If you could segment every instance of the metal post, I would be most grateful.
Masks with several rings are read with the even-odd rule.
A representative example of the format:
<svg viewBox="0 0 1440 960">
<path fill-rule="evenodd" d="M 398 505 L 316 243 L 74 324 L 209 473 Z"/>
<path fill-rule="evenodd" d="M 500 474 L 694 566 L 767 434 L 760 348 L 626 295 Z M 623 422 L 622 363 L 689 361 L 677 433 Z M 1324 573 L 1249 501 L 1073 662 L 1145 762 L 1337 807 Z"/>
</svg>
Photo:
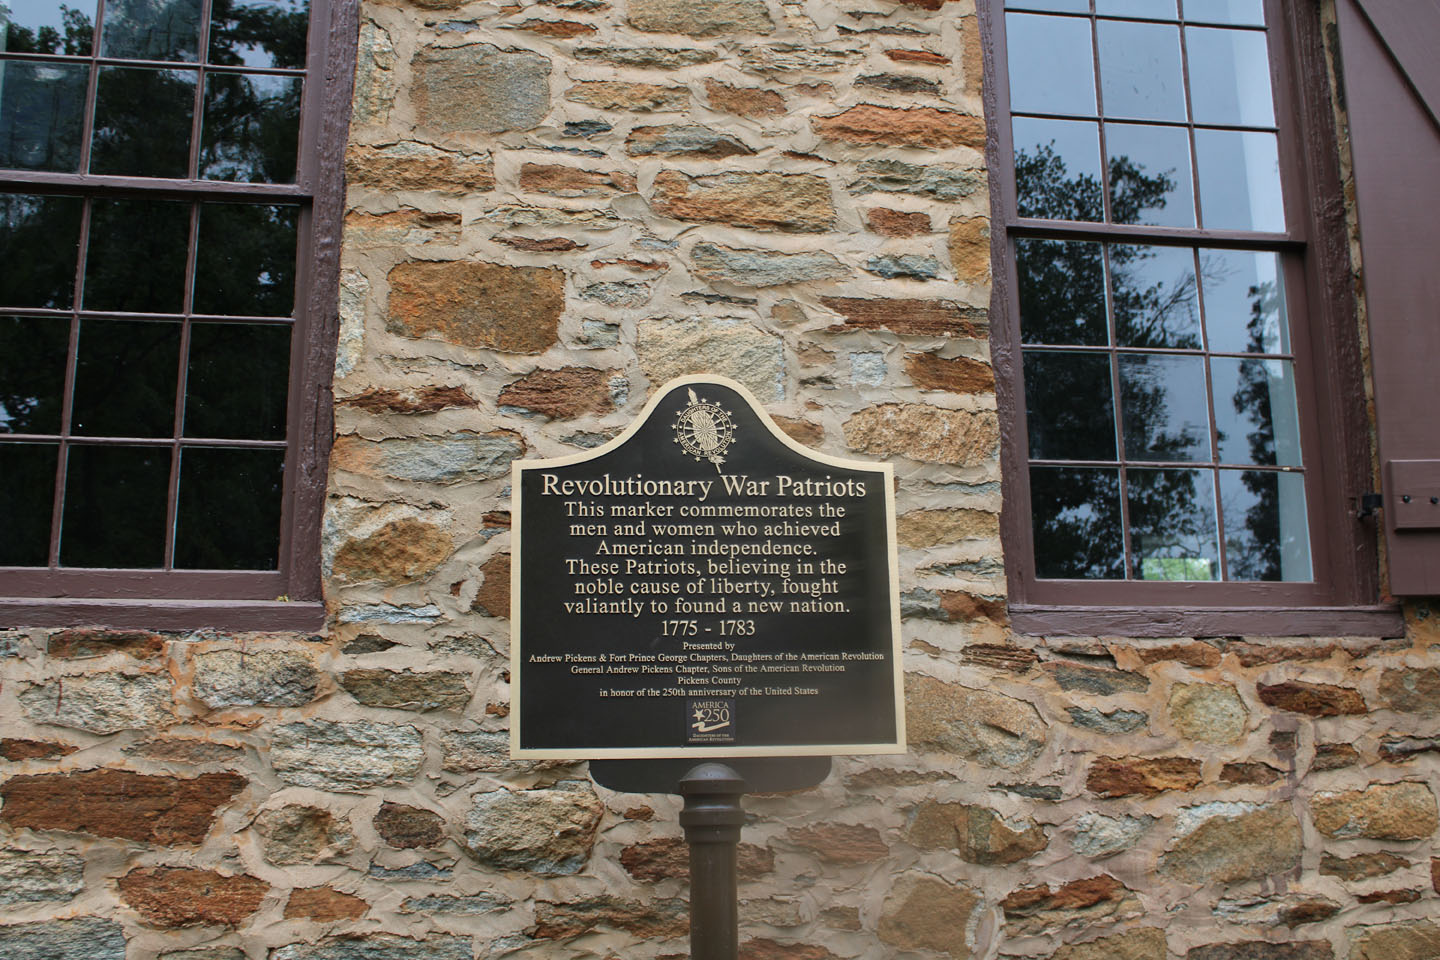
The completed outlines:
<svg viewBox="0 0 1440 960">
<path fill-rule="evenodd" d="M 739 800 L 745 791 L 745 781 L 734 770 L 723 764 L 706 762 L 691 769 L 679 783 L 679 792 L 686 799 L 679 818 L 689 845 L 690 867 L 690 934 L 691 960 L 738 960 L 737 846 L 745 816 Z"/>
</svg>

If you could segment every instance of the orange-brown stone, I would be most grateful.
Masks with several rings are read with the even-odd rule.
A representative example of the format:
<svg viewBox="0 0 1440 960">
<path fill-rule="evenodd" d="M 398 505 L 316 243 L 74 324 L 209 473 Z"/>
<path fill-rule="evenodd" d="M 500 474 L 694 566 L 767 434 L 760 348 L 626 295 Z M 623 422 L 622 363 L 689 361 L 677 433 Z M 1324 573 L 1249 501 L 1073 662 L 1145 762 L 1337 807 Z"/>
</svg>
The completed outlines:
<svg viewBox="0 0 1440 960">
<path fill-rule="evenodd" d="M 503 406 L 516 407 L 541 413 L 553 419 L 564 420 L 588 414 L 604 414 L 614 409 L 609 383 L 611 374 L 605 371 L 583 367 L 568 367 L 556 370 L 537 370 L 507 385 L 499 394 L 498 403 Z"/>
<path fill-rule="evenodd" d="M 968 306 L 945 300 L 821 297 L 821 303 L 827 308 L 843 315 L 844 323 L 839 329 L 885 330 L 902 335 L 937 336 L 968 338 L 988 336 L 988 312 L 985 308 Z"/>
<path fill-rule="evenodd" d="M 54 741 L 42 741 L 12 738 L 0 739 L 0 759 L 15 762 L 34 759 L 57 759 L 75 752 L 80 748 L 72 745 Z"/>
<path fill-rule="evenodd" d="M 724 112 L 746 117 L 782 116 L 786 110 L 784 98 L 776 92 L 760 88 L 738 87 L 711 79 L 704 83 L 711 108 Z"/>
<path fill-rule="evenodd" d="M 359 918 L 368 911 L 369 904 L 361 898 L 322 886 L 310 888 L 300 888 L 292 891 L 284 909 L 284 919 L 303 919 L 326 923 Z"/>
<path fill-rule="evenodd" d="M 593 34 L 598 30 L 593 25 L 570 21 L 545 20 L 532 18 L 515 25 L 514 29 L 542 36 L 564 39 Z"/>
<path fill-rule="evenodd" d="M 645 881 L 657 881 L 671 878 L 689 880 L 689 860 L 688 845 L 681 838 L 661 838 L 636 843 L 626 847 L 620 853 L 620 864 L 635 879 Z M 742 842 L 737 846 L 737 874 L 742 881 L 759 879 L 774 870 L 774 854 L 769 848 Z"/>
<path fill-rule="evenodd" d="M 866 104 L 859 104 L 835 116 L 813 118 L 812 127 L 817 135 L 825 139 L 865 145 L 884 145 L 944 149 L 961 145 L 983 151 L 985 144 L 985 124 L 981 118 L 955 112 L 928 107 L 898 108 Z"/>
<path fill-rule="evenodd" d="M 438 527 L 413 518 L 403 518 L 387 524 L 368 536 L 347 541 L 337 551 L 333 565 L 334 574 L 350 581 L 377 580 L 387 582 L 403 582 L 415 580 L 431 572 L 449 556 L 454 546 L 450 536 Z"/>
<path fill-rule="evenodd" d="M 408 337 L 439 340 L 462 346 L 528 354 L 542 352 L 558 342 L 558 323 L 564 307 L 564 271 L 545 267 L 522 267 L 479 262 L 434 262 L 414 261 L 397 264 L 389 273 L 390 294 L 387 327 L 392 333 Z"/>
<path fill-rule="evenodd" d="M 906 371 L 912 382 L 922 390 L 941 391 L 960 394 L 992 393 L 995 389 L 994 372 L 989 363 L 965 357 L 945 358 L 929 353 L 914 353 L 906 356 Z"/>
<path fill-rule="evenodd" d="M 63 659 L 81 659 L 102 656 L 119 651 L 134 659 L 151 659 L 163 653 L 164 642 L 161 635 L 147 631 L 123 630 L 111 630 L 96 628 L 80 628 L 60 631 L 50 636 L 46 649 L 48 657 Z"/>
<path fill-rule="evenodd" d="M 139 774 L 120 770 L 102 769 L 73 773 L 56 773 L 13 777 L 0 786 L 0 820 L 12 828 L 66 831 L 166 845 L 200 843 L 209 831 L 219 807 L 228 802 L 248 784 L 244 778 L 234 773 L 212 773 L 189 779 Z"/>
<path fill-rule="evenodd" d="M 830 822 L 792 828 L 788 831 L 788 839 L 792 844 L 810 851 L 823 861 L 845 865 L 852 865 L 873 862 L 886 858 L 890 853 L 878 830 L 871 826 Z"/>
<path fill-rule="evenodd" d="M 829 181 L 814 174 L 763 172 L 738 172 L 695 177 L 666 169 L 655 177 L 651 204 L 655 212 L 678 220 L 721 223 L 760 230 L 818 234 L 834 227 L 836 215 Z"/>
<path fill-rule="evenodd" d="M 1087 789 L 1102 796 L 1113 797 L 1136 795 L 1151 796 L 1170 790 L 1191 790 L 1201 782 L 1201 762 L 1196 759 L 1177 757 L 1137 758 L 1098 757 L 1093 764 L 1087 778 Z"/>
<path fill-rule="evenodd" d="M 1261 703 L 1283 710 L 1301 713 L 1316 717 L 1363 714 L 1368 710 L 1362 694 L 1356 689 L 1326 684 L 1311 683 L 1300 681 L 1288 681 L 1273 685 L 1258 684 L 1257 689 Z"/>
<path fill-rule="evenodd" d="M 478 401 L 462 386 L 440 386 L 436 385 L 411 388 L 400 390 L 381 388 L 370 388 L 356 395 L 338 400 L 337 405 L 343 407 L 354 407 L 374 414 L 415 414 L 432 413 L 451 408 L 478 408 Z"/>
<path fill-rule="evenodd" d="M 892 49 L 884 52 L 890 60 L 897 62 L 910 62 L 939 65 L 951 64 L 951 58 L 925 50 L 901 49 Z"/>
<path fill-rule="evenodd" d="M 146 867 L 129 871 L 117 884 L 121 899 L 151 925 L 169 928 L 205 925 L 237 926 L 256 912 L 270 889 L 269 884 L 249 875 L 226 876 L 210 870 L 162 867 Z"/>
<path fill-rule="evenodd" d="M 405 142 L 383 147 L 352 145 L 348 150 L 345 161 L 347 178 L 351 186 L 387 192 L 406 191 L 432 191 L 450 195 L 492 191 L 496 185 L 492 159 L 486 154 L 470 154 L 458 151 L 448 151 L 424 144 Z"/>
<path fill-rule="evenodd" d="M 984 217 L 960 217 L 950 221 L 948 240 L 950 259 L 958 281 L 965 283 L 980 284 L 988 283 L 990 279 L 991 251 L 989 219 Z"/>
<path fill-rule="evenodd" d="M 738 950 L 738 960 L 840 960 L 837 956 L 822 946 L 807 944 L 782 943 L 766 938 L 755 938 L 742 943 Z"/>
<path fill-rule="evenodd" d="M 924 212 L 905 212 L 882 207 L 869 209 L 866 213 L 866 222 L 870 231 L 883 236 L 892 237 L 911 237 L 931 232 L 932 227 L 929 215 Z"/>
<path fill-rule="evenodd" d="M 480 569 L 483 579 L 474 602 L 474 608 L 482 611 L 493 617 L 508 619 L 510 611 L 511 577 L 511 554 L 503 553 L 494 556 L 481 565 Z"/>
<path fill-rule="evenodd" d="M 523 163 L 520 170 L 519 183 L 522 190 L 564 197 L 597 197 L 632 192 L 636 189 L 636 181 L 633 175 L 619 171 L 592 171 L 560 164 Z"/>
</svg>

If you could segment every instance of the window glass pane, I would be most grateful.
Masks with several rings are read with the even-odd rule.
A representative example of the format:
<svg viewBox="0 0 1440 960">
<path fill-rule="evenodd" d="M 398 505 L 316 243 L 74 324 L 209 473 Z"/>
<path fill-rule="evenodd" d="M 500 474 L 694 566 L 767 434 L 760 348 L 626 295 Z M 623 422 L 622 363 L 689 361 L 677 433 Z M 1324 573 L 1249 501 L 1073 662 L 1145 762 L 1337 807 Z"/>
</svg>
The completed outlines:
<svg viewBox="0 0 1440 960">
<path fill-rule="evenodd" d="M 1102 109 L 1106 117 L 1163 120 L 1185 122 L 1186 116 L 1178 27 L 1173 25 L 1100 20 L 1097 25 L 1101 83 Z"/>
<path fill-rule="evenodd" d="M 1187 20 L 1230 24 L 1264 26 L 1263 0 L 1184 0 L 1184 15 Z"/>
<path fill-rule="evenodd" d="M 275 570 L 278 565 L 284 456 L 281 450 L 214 449 L 188 447 L 182 450 L 176 520 L 175 567 L 189 569 L 234 569 Z"/>
<path fill-rule="evenodd" d="M 0 566 L 44 566 L 48 563 L 51 522 L 58 444 L 0 443 L 0 477 L 6 478 L 0 485 L 0 538 Z"/>
<path fill-rule="evenodd" d="M 1303 474 L 1267 471 L 1237 471 L 1221 470 L 1220 474 L 1221 500 L 1224 512 L 1227 573 L 1230 580 L 1264 580 L 1309 581 L 1312 576 Z"/>
<path fill-rule="evenodd" d="M 1129 469 L 1126 476 L 1131 542 L 1134 558 L 1134 575 L 1137 579 L 1175 581 L 1218 580 L 1220 576 L 1213 473 L 1208 470 L 1158 469 Z"/>
<path fill-rule="evenodd" d="M 1209 460 L 1211 450 L 1203 357 L 1143 354 L 1123 354 L 1118 358 L 1125 456 L 1129 460 L 1174 461 Z"/>
<path fill-rule="evenodd" d="M 1194 266 L 1194 255 L 1191 248 L 1148 245 L 1117 245 L 1110 247 L 1110 256 L 1117 341 L 1119 345 L 1135 347 L 1197 349 L 1202 348 L 1198 295 Z"/>
<path fill-rule="evenodd" d="M 101 67 L 98 80 L 90 170 L 94 174 L 179 178 L 188 176 L 196 75 L 190 71 L 121 67 Z"/>
<path fill-rule="evenodd" d="M 93 203 L 85 279 L 84 304 L 87 309 L 173 313 L 181 311 L 191 205 L 185 202 L 136 198 L 97 200 Z"/>
<path fill-rule="evenodd" d="M 67 309 L 72 306 L 83 204 L 80 198 L 19 194 L 0 194 L 0 302 L 0 306 L 14 306 Z"/>
<path fill-rule="evenodd" d="M 1206 331 L 1211 351 L 1217 352 L 1288 353 L 1290 348 L 1283 286 L 1278 255 L 1272 252 L 1202 249 L 1200 255 Z"/>
<path fill-rule="evenodd" d="M 1104 217 L 1098 129 L 1098 123 L 1016 117 L 1012 123 L 1014 142 L 1018 215 L 1061 220 L 1102 221 Z"/>
<path fill-rule="evenodd" d="M 1283 232 L 1285 228 L 1284 208 L 1281 192 L 1277 140 L 1274 133 L 1197 129 L 1195 133 L 1202 220 L 1205 228 Z"/>
<path fill-rule="evenodd" d="M 0 167 L 73 173 L 78 172 L 88 65 L 0 61 Z"/>
<path fill-rule="evenodd" d="M 1105 354 L 1035 351 L 1023 352 L 1029 453 L 1031 459 L 1112 460 L 1116 458 L 1115 431 L 1109 356 Z"/>
<path fill-rule="evenodd" d="M 1193 121 L 1197 123 L 1257 126 L 1274 126 L 1274 115 L 1265 34 L 1255 31 L 1190 27 L 1186 29 L 1186 42 L 1189 62 Z"/>
<path fill-rule="evenodd" d="M 289 316 L 293 308 L 298 207 L 288 206 L 229 203 L 204 203 L 201 208 L 193 311 L 204 314 L 267 316 Z"/>
<path fill-rule="evenodd" d="M 301 68 L 305 67 L 309 0 L 213 0 L 210 30 L 209 62 L 216 64 L 271 68 Z"/>
<path fill-rule="evenodd" d="M 1045 579 L 1124 579 L 1124 567 L 1118 473 L 1115 468 L 1053 467 L 1031 467 L 1030 474 L 1036 568 L 1037 577 Z"/>
<path fill-rule="evenodd" d="M 66 318 L 0 317 L 0 433 L 58 434 L 60 429 L 70 322 Z"/>
<path fill-rule="evenodd" d="M 1112 222 L 1119 223 L 1188 227 L 1194 226 L 1193 192 L 1188 134 L 1186 128 L 1108 123 L 1104 126 L 1107 145 Z"/>
<path fill-rule="evenodd" d="M 1095 90 L 1090 23 L 1088 19 L 1017 14 L 1008 14 L 1006 20 L 1011 106 L 1011 111 L 1095 115 Z"/>
<path fill-rule="evenodd" d="M 168 481 L 172 455 L 169 447 L 108 446 L 71 445 L 68 452 L 59 561 L 63 566 L 115 568 L 159 567 L 163 564 Z"/>
<path fill-rule="evenodd" d="M 213 74 L 207 77 L 200 161 L 200 176 L 204 179 L 252 182 L 294 183 L 298 147 L 301 82 L 298 78 L 239 74 Z"/>
<path fill-rule="evenodd" d="M 198 57 L 201 0 L 107 0 L 102 30 L 101 55 L 108 57 L 148 60 L 197 61 Z"/>
<path fill-rule="evenodd" d="M 289 325 L 196 323 L 191 326 L 184 435 L 190 437 L 284 440 L 291 332 Z"/>
<path fill-rule="evenodd" d="M 0 5 L 0 50 L 21 53 L 40 53 L 79 56 L 87 56 L 92 52 L 95 3 L 91 0 L 74 0 L 61 4 L 53 0 L 4 0 Z"/>
<path fill-rule="evenodd" d="M 1299 466 L 1301 462 L 1298 416 L 1292 362 L 1287 360 L 1216 358 L 1211 361 L 1219 460 L 1224 463 Z"/>
<path fill-rule="evenodd" d="M 1016 239 L 1016 255 L 1022 339 L 1026 343 L 1045 343 L 1061 345 L 1104 345 L 1108 343 L 1104 270 L 1101 244 L 1090 242 Z"/>
<path fill-rule="evenodd" d="M 1128 16 L 1161 19 L 1173 19 L 1177 16 L 1175 0 L 1096 0 L 1096 12 L 1102 15 Z"/>
<path fill-rule="evenodd" d="M 181 326 L 179 322 L 84 319 L 80 328 L 72 416 L 72 432 L 78 435 L 132 437 L 168 437 L 173 435 Z"/>
<path fill-rule="evenodd" d="M 1090 6 L 1089 0 L 1009 0 L 1007 7 L 1014 9 L 1024 9 L 1044 11 L 1081 13 L 1088 13 Z"/>
</svg>

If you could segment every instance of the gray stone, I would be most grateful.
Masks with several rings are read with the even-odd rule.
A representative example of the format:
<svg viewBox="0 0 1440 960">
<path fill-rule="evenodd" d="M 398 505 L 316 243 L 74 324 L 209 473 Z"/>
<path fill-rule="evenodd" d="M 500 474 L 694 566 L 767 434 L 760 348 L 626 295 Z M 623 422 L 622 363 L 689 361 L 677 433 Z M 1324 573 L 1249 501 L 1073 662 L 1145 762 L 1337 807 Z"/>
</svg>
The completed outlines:
<svg viewBox="0 0 1440 960">
<path fill-rule="evenodd" d="M 1098 859 L 1114 855 L 1134 846 L 1156 820 L 1150 816 L 1123 816 L 1111 817 L 1092 812 L 1084 814 L 1076 821 L 1075 831 L 1072 841 L 1073 850 L 1082 856 Z"/>
<path fill-rule="evenodd" d="M 347 825 L 322 808 L 298 805 L 266 809 L 256 817 L 254 827 L 264 841 L 263 850 L 266 860 L 277 865 L 309 864 L 329 861 L 347 854 L 354 847 L 354 837 Z"/>
<path fill-rule="evenodd" d="M 525 454 L 524 445 L 518 438 L 505 432 L 489 433 L 459 431 L 445 436 L 385 439 L 378 442 L 354 441 L 347 436 L 337 440 L 331 466 L 363 475 L 418 482 L 445 483 L 495 478 L 509 475 L 511 462 Z"/>
<path fill-rule="evenodd" d="M 929 280 L 938 278 L 940 268 L 939 261 L 933 257 L 908 254 L 904 255 L 885 255 L 872 257 L 865 263 L 866 270 L 887 279 L 906 279 Z"/>
<path fill-rule="evenodd" d="M 349 606 L 342 608 L 336 617 L 341 623 L 422 624 L 434 623 L 441 619 L 442 613 L 439 607 L 432 604 L 420 605 L 402 605 L 382 602 L 373 604 Z"/>
<path fill-rule="evenodd" d="M 358 702 L 366 706 L 417 711 L 421 712 L 438 709 L 463 709 L 470 699 L 467 674 L 442 671 L 418 672 L 375 669 L 357 669 L 344 672 L 339 679 L 341 686 Z"/>
<path fill-rule="evenodd" d="M 114 921 L 86 917 L 81 918 L 0 926 L 0 956 L 8 960 L 68 960 L 72 958 L 87 960 L 125 960 L 126 942 L 120 925 Z"/>
<path fill-rule="evenodd" d="M 478 794 L 466 819 L 465 847 L 481 864 L 500 869 L 519 870 L 548 875 L 564 875 L 577 873 L 589 858 L 604 807 L 586 781 L 565 781 L 553 788 L 524 791 L 499 790 Z"/>
<path fill-rule="evenodd" d="M 443 133 L 472 132 L 497 133 L 509 130 L 528 130 L 538 126 L 550 109 L 549 81 L 551 61 L 530 51 L 504 51 L 488 43 L 458 47 L 422 49 L 412 60 L 413 79 L 411 93 L 420 127 Z"/>
<path fill-rule="evenodd" d="M 247 960 L 245 953 L 240 948 L 231 946 L 216 946 L 166 952 L 159 955 L 158 960 Z"/>
<path fill-rule="evenodd" d="M 25 635 L 18 632 L 0 632 L 0 659 L 16 658 L 22 656 L 26 641 Z"/>
<path fill-rule="evenodd" d="M 803 75 L 837 72 L 846 68 L 864 58 L 864 51 L 856 49 L 837 49 L 790 43 L 748 46 L 741 51 L 741 61 L 744 69 L 749 72 L 765 75 L 777 73 L 795 73 Z"/>
<path fill-rule="evenodd" d="M 37 902 L 63 902 L 71 900 L 84 889 L 83 873 L 85 862 L 83 857 L 58 851 L 41 852 L 12 848 L 0 849 L 0 906 Z"/>
<path fill-rule="evenodd" d="M 577 344 L 584 347 L 596 349 L 604 349 L 616 347 L 619 343 L 620 328 L 618 324 L 600 320 L 586 319 L 581 322 L 581 333 L 576 339 Z"/>
<path fill-rule="evenodd" d="M 573 210 L 502 204 L 486 209 L 479 219 L 513 228 L 524 227 L 551 228 L 583 227 L 591 229 L 607 229 L 620 226 L 622 222 L 618 215 L 610 210 Z"/>
<path fill-rule="evenodd" d="M 917 165 L 894 160 L 870 160 L 860 163 L 857 169 L 861 177 L 847 185 L 847 190 L 853 195 L 873 192 L 900 193 L 931 197 L 943 201 L 955 201 L 972 195 L 985 187 L 984 171 L 935 165 Z"/>
<path fill-rule="evenodd" d="M 635 127 L 625 141 L 627 152 L 633 156 L 694 157 L 717 159 L 733 156 L 752 156 L 755 151 L 735 137 L 697 124 L 676 124 L 672 125 Z"/>
<path fill-rule="evenodd" d="M 1370 926 L 1347 927 L 1351 945 L 1349 960 L 1435 960 L 1440 957 L 1440 927 L 1429 919 Z"/>
<path fill-rule="evenodd" d="M 630 0 L 628 7 L 630 25 L 644 32 L 676 33 L 696 37 L 707 37 L 725 34 L 744 33 L 770 34 L 775 29 L 763 0 Z"/>
<path fill-rule="evenodd" d="M 1244 803 L 1214 802 L 1181 809 L 1177 818 L 1177 840 L 1161 859 L 1159 869 L 1161 875 L 1192 884 L 1226 883 L 1263 878 L 1291 870 L 1299 863 L 1302 844 L 1300 822 L 1288 804 L 1261 806 Z"/>
<path fill-rule="evenodd" d="M 716 51 L 695 49 L 618 47 L 579 47 L 573 53 L 578 60 L 600 60 L 616 66 L 646 69 L 671 70 L 713 62 L 720 56 Z"/>
<path fill-rule="evenodd" d="M 1149 688 L 1149 680 L 1145 676 L 1128 671 L 1056 663 L 1048 668 L 1058 685 L 1065 691 L 1078 691 L 1103 696 L 1109 696 L 1124 692 L 1143 692 Z"/>
<path fill-rule="evenodd" d="M 442 880 L 452 878 L 454 863 L 437 864 L 422 860 L 400 867 L 389 867 L 372 863 L 368 871 L 369 876 L 383 880 Z"/>
<path fill-rule="evenodd" d="M 652 292 L 650 286 L 642 282 L 634 281 L 594 282 L 581 289 L 580 294 L 582 299 L 617 307 L 632 308 L 640 306 L 649 300 Z"/>
<path fill-rule="evenodd" d="M 362 23 L 359 34 L 352 109 L 352 121 L 358 126 L 372 123 L 381 124 L 387 122 L 396 94 L 396 82 L 395 77 L 396 53 L 389 33 L 372 21 L 367 20 Z"/>
<path fill-rule="evenodd" d="M 894 93 L 938 95 L 941 91 L 939 84 L 935 81 L 909 75 L 886 74 L 860 76 L 855 82 L 856 86 L 868 87 Z"/>
<path fill-rule="evenodd" d="M 1248 941 L 1214 944 L 1191 948 L 1185 955 L 1185 960 L 1334 960 L 1333 946 L 1327 941 L 1313 940 L 1284 943 L 1252 940 Z"/>
<path fill-rule="evenodd" d="M 1067 709 L 1073 723 L 1077 726 L 1110 735 L 1130 733 L 1148 723 L 1149 717 L 1146 712 L 1120 709 L 1105 714 L 1096 708 L 1083 708 L 1071 706 Z"/>
<path fill-rule="evenodd" d="M 399 907 L 400 913 L 448 916 L 480 916 L 509 908 L 514 903 L 511 899 L 488 893 L 481 893 L 470 896 L 456 896 L 436 895 L 406 898 Z"/>
<path fill-rule="evenodd" d="M 781 338 L 763 331 L 743 320 L 727 318 L 696 317 L 682 320 L 656 319 L 638 323 L 637 350 L 641 366 L 652 384 L 659 384 L 684 374 L 710 372 L 730 377 L 744 384 L 763 402 L 783 399 L 784 356 Z"/>
<path fill-rule="evenodd" d="M 58 678 L 29 688 L 20 694 L 19 700 L 27 716 L 32 722 L 73 728 L 104 735 L 132 729 L 151 729 L 167 725 L 175 720 L 168 710 L 172 700 L 169 675 L 146 674 L 131 676 L 120 674 L 100 674 L 90 676 Z"/>
<path fill-rule="evenodd" d="M 301 706 L 315 699 L 321 676 L 308 656 L 300 653 L 268 650 L 249 652 L 229 650 L 203 654 L 195 658 L 195 674 L 192 687 L 195 697 L 212 709 L 241 706 Z"/>
<path fill-rule="evenodd" d="M 691 251 L 691 258 L 697 275 L 710 282 L 720 281 L 747 287 L 766 287 L 849 276 L 851 271 L 830 253 L 819 251 L 792 253 L 754 249 L 739 249 L 706 242 L 696 244 Z"/>
<path fill-rule="evenodd" d="M 330 937 L 313 944 L 297 943 L 270 950 L 269 960 L 472 960 L 473 952 L 470 937 L 428 933 L 420 940 L 385 934 L 366 936 Z"/>
<path fill-rule="evenodd" d="M 1234 686 L 1218 684 L 1196 684 L 1178 683 L 1172 688 L 1168 708 L 1171 721 L 1183 737 L 1209 743 L 1233 743 L 1244 735 L 1248 713 Z"/>
<path fill-rule="evenodd" d="M 360 792 L 377 786 L 406 784 L 417 775 L 424 758 L 420 731 L 412 726 L 353 721 L 343 722 L 315 720 L 287 724 L 275 730 L 271 743 L 271 764 L 278 776 L 287 784 L 341 792 Z"/>
</svg>

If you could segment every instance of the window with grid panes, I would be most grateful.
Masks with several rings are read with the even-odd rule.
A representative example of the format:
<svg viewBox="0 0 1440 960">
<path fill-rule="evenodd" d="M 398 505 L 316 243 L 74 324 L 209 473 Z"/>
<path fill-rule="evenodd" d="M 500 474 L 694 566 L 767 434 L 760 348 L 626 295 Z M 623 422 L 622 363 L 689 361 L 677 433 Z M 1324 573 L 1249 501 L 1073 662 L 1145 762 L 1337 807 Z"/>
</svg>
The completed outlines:
<svg viewBox="0 0 1440 960">
<path fill-rule="evenodd" d="M 317 169 L 316 142 L 328 5 L 320 0 L 0 0 L 0 478 L 0 593 L 19 595 L 273 599 L 280 595 L 318 596 L 313 576 L 297 577 L 307 545 L 293 542 L 297 426 L 304 422 L 293 367 L 309 290 L 317 183 L 332 172 Z"/>
<path fill-rule="evenodd" d="M 1293 28 L 1306 14 L 1274 0 L 1007 0 L 988 15 L 1007 112 L 994 122 L 1006 164 L 998 193 L 1002 355 L 1013 428 L 1006 452 L 1006 502 L 1028 505 L 1009 512 L 1011 598 L 1023 624 L 1028 607 L 1110 606 L 1324 607 L 1373 600 L 1347 499 L 1342 430 L 1333 425 L 1354 414 L 1359 379 L 1323 381 L 1339 367 L 1324 360 L 1336 308 L 1325 303 L 1314 205 L 1326 166 L 1302 154 L 1301 101 L 1293 86 Z M 1234 630 L 1247 622 L 1239 617 L 1167 621 Z"/>
</svg>

